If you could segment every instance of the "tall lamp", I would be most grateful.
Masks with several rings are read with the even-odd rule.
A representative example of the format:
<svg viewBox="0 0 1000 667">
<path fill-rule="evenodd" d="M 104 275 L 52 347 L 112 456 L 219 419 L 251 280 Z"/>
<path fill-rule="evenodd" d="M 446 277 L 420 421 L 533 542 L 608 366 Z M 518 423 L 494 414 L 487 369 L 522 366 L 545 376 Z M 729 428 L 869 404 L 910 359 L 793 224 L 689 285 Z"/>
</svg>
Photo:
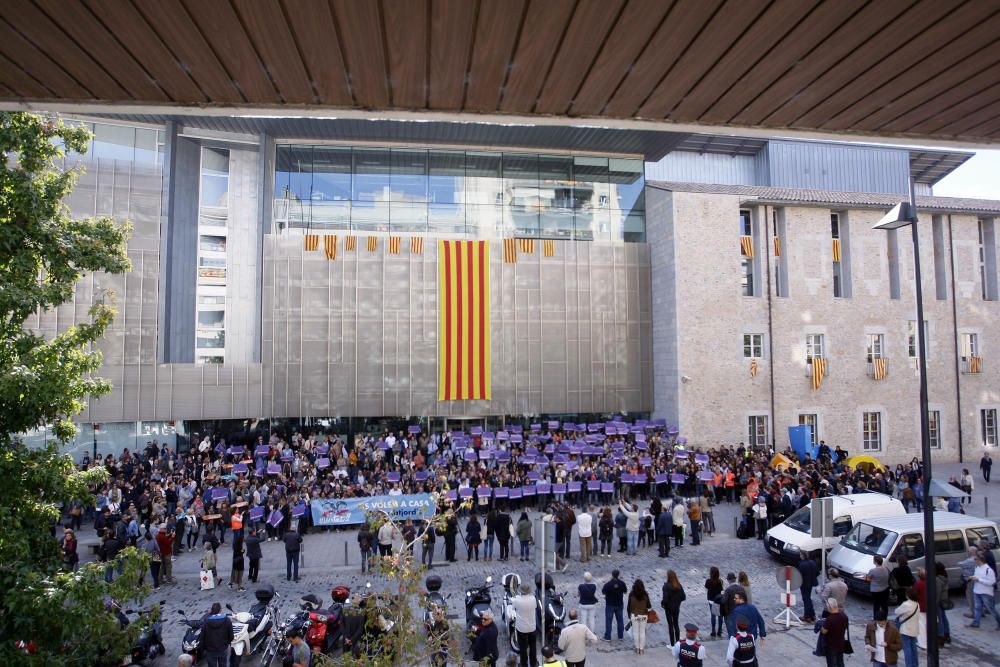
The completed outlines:
<svg viewBox="0 0 1000 667">
<path fill-rule="evenodd" d="M 937 641 L 938 606 L 935 567 L 934 512 L 930 487 L 932 471 L 929 424 L 926 351 L 919 243 L 917 224 L 917 213 L 914 186 L 911 177 L 909 201 L 900 202 L 878 222 L 874 228 L 889 231 L 910 225 L 912 236 L 916 290 L 916 307 L 920 396 L 919 400 L 921 435 L 921 456 L 923 464 L 923 501 L 925 568 L 927 574 L 926 599 L 927 616 L 926 625 L 927 667 L 939 667 L 939 653 Z"/>
</svg>

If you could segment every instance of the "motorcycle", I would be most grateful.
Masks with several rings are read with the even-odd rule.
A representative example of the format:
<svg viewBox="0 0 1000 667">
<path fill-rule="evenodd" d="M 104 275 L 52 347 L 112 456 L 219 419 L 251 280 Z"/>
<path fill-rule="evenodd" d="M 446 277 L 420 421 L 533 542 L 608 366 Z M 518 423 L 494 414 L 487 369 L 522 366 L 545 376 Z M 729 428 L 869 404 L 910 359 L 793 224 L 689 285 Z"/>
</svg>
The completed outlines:
<svg viewBox="0 0 1000 667">
<path fill-rule="evenodd" d="M 158 656 L 166 654 L 162 638 L 162 623 L 157 620 L 150 620 L 153 610 L 149 609 L 142 612 L 136 612 L 132 610 L 122 610 L 115 602 L 114 607 L 121 628 L 125 629 L 131 622 L 127 615 L 137 613 L 137 620 L 143 620 L 145 624 L 134 641 L 128 657 L 121 663 L 127 665 L 143 665 L 155 661 Z M 165 602 L 162 601 L 158 604 L 162 607 Z"/>
<path fill-rule="evenodd" d="M 555 646 L 564 627 L 566 618 L 565 599 L 565 593 L 556 592 L 552 578 L 546 573 L 544 591 L 542 584 L 541 573 L 537 573 L 535 577 L 536 595 L 538 602 L 539 620 L 544 613 L 545 636 L 543 640 L 544 645 Z"/>
<path fill-rule="evenodd" d="M 501 617 L 508 634 L 510 649 L 516 653 L 520 653 L 520 647 L 515 627 L 516 619 L 516 611 L 513 605 L 513 599 L 518 593 L 521 582 L 520 577 L 515 573 L 507 573 L 502 577 L 503 593 L 503 599 L 501 607 Z"/>
<path fill-rule="evenodd" d="M 364 593 L 360 594 L 352 607 L 350 597 L 345 603 L 344 632 L 344 652 L 350 651 L 356 658 L 363 654 L 374 660 L 377 664 L 383 661 L 389 664 L 393 661 L 392 649 L 387 649 L 381 638 L 395 629 L 398 617 L 394 601 L 391 596 L 371 590 L 371 583 L 367 581 Z M 387 651 L 391 654 L 379 655 Z"/>
<path fill-rule="evenodd" d="M 311 648 L 318 646 L 330 646 L 325 652 L 332 651 L 343 639 L 343 624 L 344 608 L 350 605 L 350 588 L 339 586 L 332 591 L 336 616 L 329 610 L 322 610 L 322 599 L 312 594 L 308 594 L 299 599 L 300 610 L 292 613 L 270 633 L 260 660 L 261 667 L 269 667 L 275 657 L 283 658 L 290 654 L 291 645 L 286 635 L 293 629 L 301 635 Z"/>
<path fill-rule="evenodd" d="M 184 610 L 177 610 L 183 618 L 183 624 L 187 626 L 181 647 L 184 652 L 193 655 L 195 664 L 205 657 L 202 646 L 202 632 L 208 613 L 197 619 L 188 618 Z M 238 660 L 247 652 L 250 641 L 249 623 L 240 621 L 235 618 L 235 614 L 231 613 L 234 637 L 231 643 L 232 650 L 236 655 Z M 226 609 L 231 609 L 228 604 Z"/>
<path fill-rule="evenodd" d="M 229 610 L 234 626 L 234 635 L 238 635 L 239 642 L 233 642 L 237 655 L 249 655 L 257 652 L 265 644 L 278 613 L 278 596 L 271 585 L 266 585 L 257 589 L 254 594 L 257 601 L 251 608 L 249 612 L 235 612 L 229 604 L 225 606 Z M 237 633 L 237 625 L 241 626 L 241 631 Z"/>
<path fill-rule="evenodd" d="M 490 591 L 492 587 L 492 576 L 487 576 L 484 586 L 468 588 L 465 593 L 465 604 L 466 628 L 472 642 L 482 629 L 481 616 L 482 612 L 491 609 L 492 599 Z"/>
<path fill-rule="evenodd" d="M 447 604 L 445 599 L 440 592 L 442 581 L 440 577 L 436 575 L 426 577 L 425 584 L 427 591 L 424 598 L 423 623 L 425 630 L 429 630 L 434 622 L 434 611 L 439 609 L 447 614 Z"/>
</svg>

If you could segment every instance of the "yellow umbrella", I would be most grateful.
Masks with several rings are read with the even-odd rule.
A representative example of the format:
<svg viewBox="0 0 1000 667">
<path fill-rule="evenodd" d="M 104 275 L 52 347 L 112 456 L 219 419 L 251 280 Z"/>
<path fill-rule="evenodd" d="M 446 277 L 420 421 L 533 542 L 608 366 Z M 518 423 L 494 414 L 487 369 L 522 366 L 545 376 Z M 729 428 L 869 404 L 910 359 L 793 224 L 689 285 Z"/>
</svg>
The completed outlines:
<svg viewBox="0 0 1000 667">
<path fill-rule="evenodd" d="M 772 459 L 769 466 L 779 471 L 782 471 L 788 467 L 794 466 L 794 462 L 787 457 L 780 453 L 777 453 Z"/>
<path fill-rule="evenodd" d="M 847 458 L 845 462 L 852 469 L 862 466 L 870 466 L 878 470 L 883 470 L 887 468 L 879 460 L 872 456 L 864 454 L 859 454 Z"/>
</svg>

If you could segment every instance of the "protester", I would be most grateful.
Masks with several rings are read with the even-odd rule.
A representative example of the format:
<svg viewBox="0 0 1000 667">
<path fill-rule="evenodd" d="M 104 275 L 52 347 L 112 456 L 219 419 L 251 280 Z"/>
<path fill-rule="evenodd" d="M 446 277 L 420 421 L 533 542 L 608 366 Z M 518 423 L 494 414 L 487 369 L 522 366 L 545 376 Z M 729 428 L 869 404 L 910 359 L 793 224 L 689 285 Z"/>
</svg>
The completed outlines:
<svg viewBox="0 0 1000 667">
<path fill-rule="evenodd" d="M 742 570 L 738 572 L 737 578 L 737 582 L 744 590 L 746 594 L 746 601 L 753 604 L 752 589 L 748 574 Z"/>
<path fill-rule="evenodd" d="M 204 654 L 208 667 L 228 667 L 231 644 L 234 638 L 233 624 L 229 616 L 221 611 L 221 606 L 220 602 L 214 602 L 208 615 L 203 623 L 201 635 L 201 648 Z"/>
<path fill-rule="evenodd" d="M 968 627 L 979 628 L 984 611 L 992 615 L 996 621 L 998 629 L 1000 629 L 1000 614 L 995 607 L 994 591 L 997 580 L 996 573 L 989 565 L 984 554 L 980 552 L 976 557 L 977 565 L 974 574 L 970 579 L 974 585 L 973 591 L 975 598 L 975 609 L 973 621 Z"/>
<path fill-rule="evenodd" d="M 492 667 L 496 665 L 499 658 L 498 639 L 498 630 L 494 621 L 492 611 L 487 609 L 483 611 L 480 618 L 482 627 L 474 641 L 472 655 L 473 653 L 473 659 L 479 663 L 485 662 L 488 667 Z"/>
<path fill-rule="evenodd" d="M 584 582 L 578 585 L 579 611 L 580 623 L 585 626 L 593 630 L 596 626 L 596 606 L 598 601 L 596 595 L 597 588 L 593 581 L 593 576 L 589 571 L 584 573 L 583 578 Z"/>
<path fill-rule="evenodd" d="M 711 634 L 712 637 L 721 637 L 723 626 L 723 618 L 720 609 L 721 598 L 723 591 L 723 582 L 720 577 L 720 572 L 716 566 L 711 566 L 709 578 L 705 581 L 704 586 L 711 618 L 712 629 Z"/>
<path fill-rule="evenodd" d="M 641 655 L 645 653 L 646 637 L 646 630 L 649 611 L 652 605 L 642 579 L 636 579 L 628 596 L 628 612 L 631 623 L 631 630 L 635 647 L 635 653 Z"/>
<path fill-rule="evenodd" d="M 605 507 L 600 513 L 599 530 L 600 553 L 609 558 L 611 557 L 612 543 L 614 535 L 614 520 L 612 516 L 610 508 Z"/>
<path fill-rule="evenodd" d="M 246 547 L 246 554 L 249 561 L 248 581 L 252 583 L 258 583 L 260 567 L 260 562 L 262 558 L 262 554 L 260 546 L 262 539 L 258 531 L 252 529 L 244 540 Z"/>
<path fill-rule="evenodd" d="M 886 614 L 880 610 L 875 619 L 867 624 L 865 632 L 865 648 L 868 653 L 873 667 L 890 667 L 898 663 L 898 654 L 902 649 L 903 645 L 899 631 L 895 624 L 888 623 Z"/>
<path fill-rule="evenodd" d="M 822 587 L 820 591 L 820 597 L 824 604 L 831 598 L 837 600 L 839 607 L 844 610 L 848 591 L 848 585 L 842 580 L 838 569 L 831 567 L 828 571 L 828 577 L 827 581 Z"/>
<path fill-rule="evenodd" d="M 640 528 L 639 514 L 637 505 L 622 502 L 619 506 L 619 510 L 626 518 L 626 532 L 627 546 L 626 553 L 633 556 L 637 554 L 638 537 Z"/>
<path fill-rule="evenodd" d="M 593 526 L 593 506 L 589 506 L 587 512 L 583 512 L 577 516 L 577 528 L 580 547 L 580 563 L 588 563 L 591 557 L 593 541 L 592 542 Z"/>
<path fill-rule="evenodd" d="M 665 622 L 668 628 L 669 642 L 671 646 L 675 645 L 681 638 L 679 626 L 679 616 L 681 604 L 686 600 L 686 594 L 675 571 L 671 569 L 667 573 L 667 578 L 662 588 L 662 598 L 661 605 L 665 613 Z"/>
<path fill-rule="evenodd" d="M 801 551 L 798 567 L 802 579 L 801 584 L 800 591 L 803 603 L 804 611 L 803 621 L 807 623 L 815 623 L 816 617 L 812 599 L 812 591 L 817 586 L 818 582 L 817 578 L 818 568 L 809 551 Z"/>
<path fill-rule="evenodd" d="M 518 595 L 513 598 L 511 603 L 515 613 L 515 628 L 519 649 L 521 667 L 534 667 L 537 663 L 536 607 L 538 602 L 533 594 L 531 584 L 523 583 L 520 587 Z"/>
<path fill-rule="evenodd" d="M 973 618 L 975 609 L 974 582 L 972 578 L 975 574 L 975 570 L 977 566 L 977 557 L 979 553 L 978 548 L 973 546 L 967 549 L 967 557 L 959 563 L 961 570 L 962 579 L 968 610 L 962 615 L 968 618 Z"/>
<path fill-rule="evenodd" d="M 241 592 L 246 590 L 243 585 L 243 575 L 245 567 L 244 554 L 244 547 L 241 540 L 234 537 L 231 574 L 228 587 L 233 588 L 235 583 L 237 590 Z"/>
<path fill-rule="evenodd" d="M 161 581 L 165 583 L 176 583 L 172 573 L 172 563 L 173 559 L 172 554 L 173 539 L 172 535 L 167 532 L 167 526 L 164 524 L 160 526 L 155 538 L 161 555 Z"/>
<path fill-rule="evenodd" d="M 828 614 L 822 622 L 822 627 L 820 631 L 825 637 L 826 650 L 825 654 L 827 667 L 844 667 L 844 658 L 845 650 L 848 640 L 847 636 L 849 624 L 848 617 L 842 612 L 836 599 L 830 598 L 826 603 Z"/>
<path fill-rule="evenodd" d="M 479 547 L 482 541 L 482 527 L 475 513 L 474 512 L 466 526 L 466 534 L 465 538 L 467 549 L 467 561 L 472 561 L 474 555 L 477 562 L 479 559 Z"/>
<path fill-rule="evenodd" d="M 585 667 L 587 652 L 587 646 L 597 642 L 598 638 L 584 622 L 578 620 L 577 610 L 570 610 L 568 614 L 569 622 L 561 631 L 558 641 L 559 650 L 563 653 L 567 667 Z"/>
<path fill-rule="evenodd" d="M 894 622 L 900 633 L 904 655 L 905 667 L 918 667 L 919 607 L 916 590 L 912 587 L 906 590 L 906 599 L 896 608 Z M 884 610 L 879 610 L 877 614 L 882 615 Z"/>
<path fill-rule="evenodd" d="M 883 564 L 883 557 L 879 555 L 875 555 L 873 559 L 874 565 L 869 571 L 866 576 L 866 580 L 869 584 L 869 588 L 873 599 L 873 613 L 880 610 L 888 614 L 888 605 L 889 571 Z"/>
<path fill-rule="evenodd" d="M 628 590 L 626 585 L 619 578 L 620 573 L 618 569 L 613 569 L 611 579 L 603 585 L 602 590 L 605 600 L 605 620 L 604 641 L 611 641 L 612 618 L 616 622 L 618 639 L 624 639 L 624 622 L 623 618 L 624 604 L 624 597 Z"/>
<path fill-rule="evenodd" d="M 519 559 L 522 561 L 530 561 L 530 545 L 533 538 L 533 526 L 526 512 L 522 512 L 520 516 L 515 530 L 518 538 L 520 550 L 520 555 Z M 499 560 L 507 560 L 504 556 Z M 503 547 L 500 552 L 503 553 Z"/>
<path fill-rule="evenodd" d="M 905 591 L 914 585 L 916 581 L 912 571 L 909 566 L 907 557 L 903 554 L 899 554 L 896 559 L 896 564 L 890 573 L 889 584 L 890 588 L 893 592 L 897 603 L 901 603 L 905 598 Z"/>
<path fill-rule="evenodd" d="M 286 561 L 286 581 L 292 581 L 299 582 L 299 569 L 301 548 L 303 539 L 295 529 L 286 532 L 283 539 L 285 545 Z"/>
</svg>

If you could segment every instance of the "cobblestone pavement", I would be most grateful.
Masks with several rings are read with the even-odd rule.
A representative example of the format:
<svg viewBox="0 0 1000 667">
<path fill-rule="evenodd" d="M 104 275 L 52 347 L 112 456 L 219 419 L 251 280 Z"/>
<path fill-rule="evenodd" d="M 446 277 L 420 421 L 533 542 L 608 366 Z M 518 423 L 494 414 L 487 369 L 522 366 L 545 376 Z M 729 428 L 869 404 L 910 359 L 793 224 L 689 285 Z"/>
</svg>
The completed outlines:
<svg viewBox="0 0 1000 667">
<path fill-rule="evenodd" d="M 753 600 L 768 623 L 769 635 L 761 650 L 762 665 L 779 659 L 784 667 L 826 664 L 811 653 L 816 641 L 810 627 L 787 630 L 772 621 L 782 610 L 774 574 L 780 565 L 765 553 L 759 540 L 735 540 L 733 526 L 738 506 L 723 504 L 716 508 L 717 535 L 704 538 L 702 545 L 672 549 L 670 558 L 658 558 L 655 547 L 642 549 L 634 557 L 614 552 L 611 557 L 594 557 L 588 565 L 579 563 L 579 546 L 575 539 L 567 571 L 553 575 L 558 591 L 569 591 L 568 608 L 575 608 L 576 588 L 586 570 L 591 572 L 600 587 L 615 567 L 621 570 L 623 580 L 630 585 L 639 576 L 645 581 L 655 607 L 659 608 L 660 590 L 668 569 L 675 569 L 688 595 L 681 609 L 680 623 L 695 622 L 707 636 L 710 621 L 703 583 L 712 564 L 718 566 L 723 574 L 745 570 L 751 578 Z M 297 598 L 310 591 L 329 601 L 330 588 L 344 583 L 354 589 L 364 586 L 368 575 L 362 576 L 354 530 L 316 532 L 306 537 L 300 583 L 286 582 L 283 545 L 275 541 L 263 544 L 261 583 L 271 583 L 283 597 L 282 617 L 294 608 Z M 172 665 L 184 631 L 177 610 L 200 615 L 215 601 L 230 602 L 236 610 L 248 609 L 253 601 L 252 584 L 245 593 L 230 590 L 225 584 L 211 592 L 198 590 L 199 558 L 199 551 L 177 555 L 173 570 L 178 583 L 164 586 L 152 594 L 150 601 L 164 600 L 164 638 L 168 655 L 158 665 Z M 942 651 L 942 665 L 995 665 L 1000 647 L 1000 635 L 988 619 L 981 630 L 966 628 L 964 597 L 955 596 L 956 608 L 949 613 L 953 643 Z M 497 584 L 506 572 L 515 572 L 529 581 L 537 570 L 534 563 L 467 561 L 459 538 L 459 562 L 435 564 L 434 571 L 444 579 L 443 593 L 450 596 L 451 615 L 465 619 L 461 601 L 466 587 L 480 583 L 491 574 Z M 618 665 L 625 659 L 636 665 L 672 665 L 664 622 L 649 626 L 646 655 L 635 656 L 627 634 L 623 641 L 599 642 L 591 651 L 587 665 Z M 847 664 L 870 664 L 862 649 L 864 624 L 870 618 L 871 606 L 867 599 L 851 594 L 846 605 L 857 652 Z M 707 638 L 708 665 L 725 665 L 726 644 L 722 640 Z M 985 491 L 990 500 L 990 516 L 1000 509 L 1000 482 L 995 481 Z M 219 574 L 228 579 L 230 554 L 228 541 L 219 551 Z M 982 516 L 984 489 L 979 479 L 971 514 Z M 603 604 L 598 605 L 596 634 L 603 635 Z M 940 465 L 935 476 L 953 474 L 956 465 Z M 494 594 L 494 609 L 499 617 L 499 585 Z M 501 659 L 505 658 L 505 631 L 501 628 Z M 437 560 L 444 544 L 439 539 Z M 373 579 L 373 587 L 383 583 Z M 243 665 L 256 663 L 245 659 Z"/>
</svg>

